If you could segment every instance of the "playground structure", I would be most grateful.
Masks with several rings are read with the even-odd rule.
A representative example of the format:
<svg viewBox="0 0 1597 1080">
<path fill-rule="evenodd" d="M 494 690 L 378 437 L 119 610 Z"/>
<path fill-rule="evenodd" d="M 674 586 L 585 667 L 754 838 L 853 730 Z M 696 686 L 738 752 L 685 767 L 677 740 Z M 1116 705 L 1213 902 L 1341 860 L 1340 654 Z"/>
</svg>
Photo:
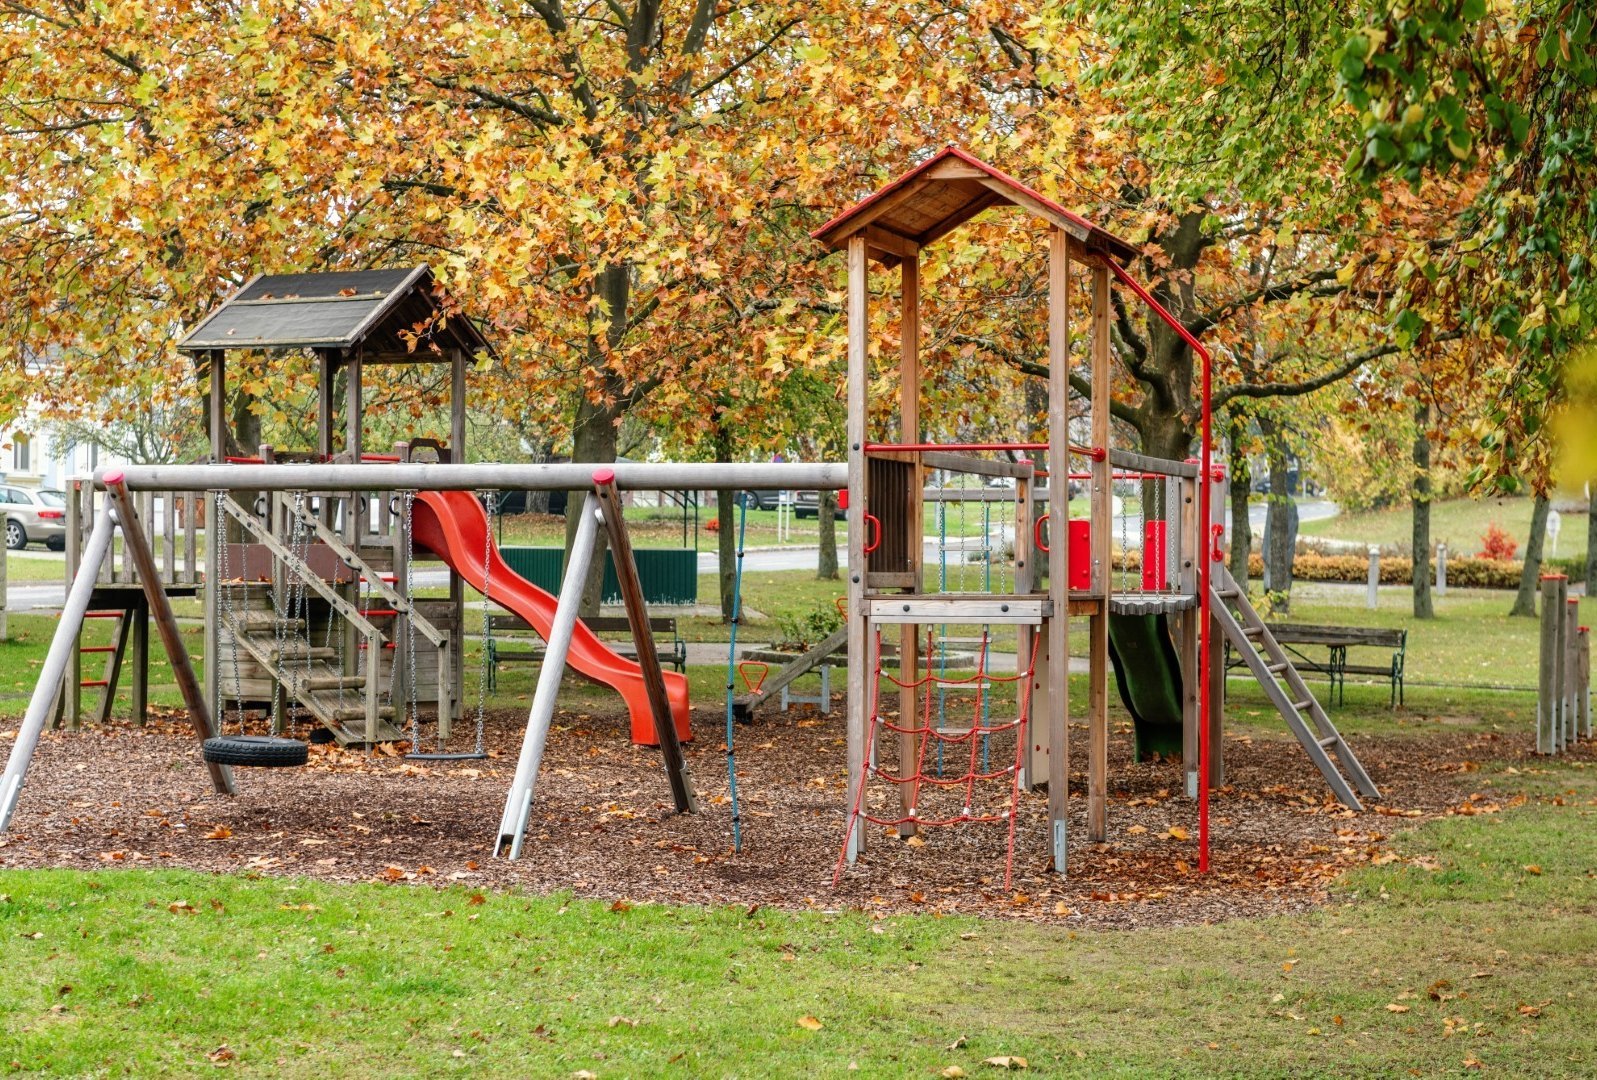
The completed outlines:
<svg viewBox="0 0 1597 1080">
<path fill-rule="evenodd" d="M 846 489 L 850 521 L 845 626 L 824 647 L 846 647 L 849 788 L 839 870 L 865 852 L 867 822 L 910 836 L 933 826 L 991 822 L 1008 826 L 1011 863 L 1020 788 L 1047 787 L 1051 866 L 1067 868 L 1070 618 L 1088 620 L 1087 839 L 1107 838 L 1110 671 L 1134 720 L 1139 757 L 1181 755 L 1199 820 L 1199 867 L 1208 865 L 1208 790 L 1220 782 L 1224 675 L 1208 661 L 1214 632 L 1233 641 L 1341 802 L 1356 808 L 1377 790 L 1218 558 L 1223 532 L 1209 447 L 1208 353 L 1119 266 L 1135 249 L 973 157 L 948 148 L 821 228 L 816 237 L 848 254 L 847 462 L 836 464 L 619 464 L 615 466 L 471 464 L 464 461 L 466 360 L 491 348 L 425 269 L 257 277 L 204 320 L 181 344 L 208 374 L 212 463 L 129 468 L 94 479 L 108 500 L 96 507 L 84 484 L 68 602 L 0 786 L 0 829 L 12 819 L 32 752 L 57 700 L 76 694 L 84 617 L 119 603 L 159 628 L 218 792 L 234 792 L 230 764 L 292 764 L 270 757 L 301 716 L 344 746 L 409 739 L 412 753 L 428 759 L 481 756 L 482 692 L 472 750 L 446 750 L 463 709 L 466 586 L 522 618 L 548 641 L 495 851 L 518 857 L 561 678 L 567 667 L 613 688 L 626 700 L 634 742 L 659 746 L 677 810 L 692 812 L 696 799 L 678 743 L 689 738 L 686 680 L 660 670 L 616 492 L 622 489 Z M 1048 227 L 1048 442 L 936 443 L 923 441 L 919 250 L 992 206 L 1015 206 Z M 1110 291 L 1116 281 L 1187 339 L 1204 366 L 1201 456 L 1180 462 L 1123 451 L 1110 445 Z M 226 350 L 311 350 L 319 362 L 317 447 L 229 454 L 225 424 Z M 510 489 L 570 491 L 584 503 L 558 598 L 517 577 L 498 554 L 488 513 L 473 493 Z M 451 427 L 448 440 L 412 439 L 381 455 L 363 449 L 362 369 L 366 364 L 448 363 Z M 869 431 L 868 274 L 871 261 L 898 272 L 902 303 L 896 433 L 874 442 Z M 614 554 L 638 660 L 619 656 L 582 625 L 577 609 L 601 524 Z M 984 581 L 971 588 L 950 571 L 944 509 L 938 589 L 927 589 L 925 503 L 983 507 Z M 193 507 L 205 512 L 205 679 L 190 671 L 169 600 L 198 590 Z M 216 749 L 227 707 L 270 709 L 274 737 L 250 763 Z M 1088 398 L 1071 398 L 1073 300 L 1086 296 Z M 448 572 L 448 599 L 427 601 L 416 593 L 416 564 L 430 555 Z M 996 506 L 1013 559 L 993 559 L 991 526 Z M 436 706 L 433 751 L 422 748 L 420 703 Z M 1085 484 L 1086 515 L 1072 515 L 1069 483 Z M 338 439 L 336 379 L 341 372 L 346 419 Z M 174 513 L 156 507 L 190 507 L 178 541 Z M 125 539 L 119 564 L 110 541 L 116 528 Z M 757 691 L 739 705 L 746 716 L 763 700 Z"/>
<path fill-rule="evenodd" d="M 1569 595 L 1567 575 L 1553 574 L 1540 577 L 1541 607 L 1536 749 L 1539 754 L 1561 754 L 1581 740 L 1593 738 L 1590 674 L 1590 630 L 1579 622 L 1579 597 Z"/>
</svg>

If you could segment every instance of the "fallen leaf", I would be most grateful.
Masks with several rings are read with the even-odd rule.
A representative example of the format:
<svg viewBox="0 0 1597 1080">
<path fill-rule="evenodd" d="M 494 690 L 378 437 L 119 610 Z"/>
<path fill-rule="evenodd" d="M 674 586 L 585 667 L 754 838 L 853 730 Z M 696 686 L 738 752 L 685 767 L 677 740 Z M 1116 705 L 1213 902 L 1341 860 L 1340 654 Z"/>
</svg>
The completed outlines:
<svg viewBox="0 0 1597 1080">
<path fill-rule="evenodd" d="M 925 846 L 925 840 L 917 835 L 908 837 L 905 842 L 907 846 L 914 847 L 921 847 Z"/>
<path fill-rule="evenodd" d="M 958 1080 L 967 1076 L 967 1074 L 959 1065 L 950 1065 L 942 1070 L 939 1075 L 947 1080 Z"/>
<path fill-rule="evenodd" d="M 1130 826 L 1127 830 L 1128 835 L 1140 835 L 1144 834 L 1148 831 L 1146 827 L 1140 824 Z"/>
<path fill-rule="evenodd" d="M 1003 1069 L 1023 1070 L 1030 1067 L 1024 1057 L 1005 1055 L 991 1057 L 984 1059 L 985 1064 Z"/>
<path fill-rule="evenodd" d="M 624 900 L 616 900 L 608 908 L 609 911 L 619 913 L 631 910 L 632 904 Z"/>
<path fill-rule="evenodd" d="M 1186 829 L 1179 826 L 1171 826 L 1167 831 L 1165 835 L 1169 838 L 1179 841 L 1185 841 L 1189 839 L 1189 834 Z"/>
<path fill-rule="evenodd" d="M 1522 867 L 1526 872 L 1533 875 L 1541 875 L 1543 871 L 1539 865 L 1535 864 L 1529 864 Z"/>
<path fill-rule="evenodd" d="M 207 1059 L 213 1063 L 224 1066 L 236 1059 L 236 1052 L 224 1044 L 206 1054 Z"/>
<path fill-rule="evenodd" d="M 824 1025 L 816 1017 L 809 1015 L 803 1015 L 796 1021 L 797 1025 L 808 1030 L 815 1031 L 821 1030 Z"/>
<path fill-rule="evenodd" d="M 639 1022 L 635 1019 L 623 1016 L 618 1015 L 610 1017 L 607 1025 L 612 1028 L 620 1026 L 637 1027 Z"/>
<path fill-rule="evenodd" d="M 1388 1003 L 1385 1007 L 1387 1011 L 1394 1013 L 1405 1013 L 1410 1011 L 1410 1006 L 1394 1003 Z"/>
<path fill-rule="evenodd" d="M 203 835 L 201 839 L 210 840 L 222 840 L 230 838 L 233 834 L 231 829 L 227 826 L 218 824 L 209 832 Z"/>
</svg>

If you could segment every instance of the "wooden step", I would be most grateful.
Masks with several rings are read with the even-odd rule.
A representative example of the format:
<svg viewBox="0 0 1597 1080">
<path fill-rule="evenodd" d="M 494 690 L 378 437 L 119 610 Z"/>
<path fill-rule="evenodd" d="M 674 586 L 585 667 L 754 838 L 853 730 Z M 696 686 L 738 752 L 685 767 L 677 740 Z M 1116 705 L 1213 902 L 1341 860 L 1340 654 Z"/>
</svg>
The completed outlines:
<svg viewBox="0 0 1597 1080">
<path fill-rule="evenodd" d="M 338 721 L 365 720 L 366 712 L 363 706 L 346 706 L 327 710 Z M 391 719 L 395 712 L 394 707 L 390 705 L 383 705 L 378 707 L 378 719 Z"/>
<path fill-rule="evenodd" d="M 1312 698 L 1291 703 L 1295 709 L 1301 713 L 1310 709 L 1314 702 Z"/>
<path fill-rule="evenodd" d="M 362 675 L 334 675 L 314 674 L 310 677 L 299 682 L 300 686 L 311 691 L 349 689 L 347 688 L 364 688 L 366 678 Z"/>
<path fill-rule="evenodd" d="M 1290 665 L 1284 662 L 1266 664 L 1266 671 L 1273 675 L 1276 675 L 1287 670 Z"/>
<path fill-rule="evenodd" d="M 1316 741 L 1322 748 L 1329 749 L 1336 747 L 1340 742 L 1339 736 L 1329 736 Z"/>
<path fill-rule="evenodd" d="M 1242 629 L 1243 636 L 1252 639 L 1260 638 L 1264 633 L 1264 628 L 1260 627 L 1254 627 L 1250 626 Z"/>
<path fill-rule="evenodd" d="M 286 647 L 280 651 L 275 646 L 265 649 L 268 656 L 275 662 L 300 662 L 308 658 L 312 660 L 334 659 L 337 655 L 337 651 L 331 647 L 312 647 L 307 651 L 303 646 L 297 647 Z"/>
</svg>

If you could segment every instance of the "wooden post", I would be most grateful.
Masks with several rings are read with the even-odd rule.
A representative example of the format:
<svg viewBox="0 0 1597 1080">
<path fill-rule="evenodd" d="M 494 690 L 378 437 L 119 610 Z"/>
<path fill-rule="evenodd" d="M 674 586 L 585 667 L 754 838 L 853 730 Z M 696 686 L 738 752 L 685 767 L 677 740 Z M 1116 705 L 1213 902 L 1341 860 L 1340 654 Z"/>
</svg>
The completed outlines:
<svg viewBox="0 0 1597 1080">
<path fill-rule="evenodd" d="M 849 507 L 848 547 L 847 664 L 847 803 L 849 813 L 860 806 L 869 752 L 867 745 L 869 694 L 868 682 L 875 681 L 873 658 L 869 655 L 870 630 L 865 599 L 866 556 L 864 551 L 866 532 L 865 516 L 869 509 L 866 496 L 864 447 L 867 427 L 868 341 L 868 260 L 865 236 L 857 234 L 848 240 L 846 430 Z M 865 828 L 852 819 L 846 846 L 847 860 L 852 863 L 867 847 Z"/>
<path fill-rule="evenodd" d="M 1543 754 L 1557 753 L 1557 695 L 1560 671 L 1558 585 L 1561 577 L 1554 575 L 1543 575 L 1540 580 L 1541 605 L 1538 696 L 1536 730 L 1536 752 Z"/>
<path fill-rule="evenodd" d="M 1093 457 L 1092 584 L 1096 605 L 1090 618 L 1089 669 L 1088 841 L 1099 844 L 1107 840 L 1108 710 L 1109 657 L 1108 644 L 1111 551 L 1112 475 L 1107 453 L 1110 440 L 1110 401 L 1109 272 L 1101 263 L 1091 268 L 1091 372 L 1092 388 L 1090 426 Z"/>
<path fill-rule="evenodd" d="M 149 644 L 150 609 L 146 603 L 138 603 L 131 606 L 123 617 L 133 620 L 132 631 L 132 670 L 130 676 L 131 716 L 135 724 L 142 726 L 148 721 Z M 158 577 L 154 584 L 164 592 L 164 587 Z"/>
<path fill-rule="evenodd" d="M 1579 598 L 1567 595 L 1567 581 L 1565 591 L 1563 638 L 1564 671 L 1561 686 L 1561 745 L 1567 749 L 1579 740 L 1580 734 L 1577 725 L 1576 698 L 1578 683 L 1578 662 L 1580 645 L 1579 622 Z"/>
<path fill-rule="evenodd" d="M 900 405 L 900 442 L 915 443 L 920 442 L 919 398 L 920 385 L 919 346 L 919 256 L 911 254 L 901 262 Z M 914 684 L 919 677 L 919 627 L 913 623 L 900 626 L 900 681 L 908 685 L 899 688 L 899 724 L 906 729 L 900 736 L 900 775 L 918 774 L 921 749 L 920 738 L 914 731 L 919 713 L 919 693 Z M 908 501 L 908 566 L 914 582 L 905 592 L 921 592 L 923 547 L 922 474 L 919 454 L 914 454 Z M 898 785 L 900 800 L 900 816 L 913 818 L 917 811 L 920 789 L 918 781 Z M 918 831 L 912 820 L 898 827 L 901 836 L 907 839 Z"/>
<path fill-rule="evenodd" d="M 1199 778 L 1199 731 L 1201 720 L 1200 698 L 1205 689 L 1200 682 L 1200 665 L 1199 661 L 1201 612 L 1195 606 L 1176 615 L 1175 623 L 1179 629 L 1177 645 L 1184 691 L 1183 703 L 1183 767 L 1187 796 L 1197 798 Z M 1178 487 L 1177 514 L 1179 543 L 1178 580 L 1181 593 L 1196 596 L 1198 587 L 1198 569 L 1196 560 L 1201 551 L 1202 526 L 1198 518 L 1197 479 L 1181 478 Z"/>
<path fill-rule="evenodd" d="M 642 674 L 667 775 L 678 813 L 697 813 L 696 797 L 681 748 L 650 624 L 643 592 L 612 469 L 602 468 L 594 472 L 595 495 L 605 525 L 622 598 L 634 640 L 636 659 Z"/>
<path fill-rule="evenodd" d="M 126 551 L 137 568 L 151 615 L 154 619 L 198 740 L 202 743 L 216 734 L 209 705 L 197 680 L 180 630 L 157 572 L 155 561 L 135 511 L 130 494 L 119 472 L 106 476 L 107 489 L 116 506 Z M 215 791 L 224 794 L 237 793 L 229 766 L 208 762 L 207 766 Z"/>
<path fill-rule="evenodd" d="M 1049 589 L 1053 610 L 1045 625 L 1048 662 L 1047 726 L 1050 844 L 1053 869 L 1060 874 L 1067 873 L 1068 853 L 1069 700 L 1068 688 L 1069 564 L 1068 526 L 1069 426 L 1069 257 L 1066 232 L 1055 225 L 1049 235 L 1048 297 L 1049 301 L 1048 334 L 1049 383 L 1048 408 L 1051 547 Z"/>
<path fill-rule="evenodd" d="M 206 505 L 204 566 L 205 580 L 203 599 L 203 628 L 205 639 L 203 653 L 204 691 L 207 704 L 220 701 L 218 654 L 221 639 L 219 589 L 224 587 L 217 574 L 223 544 L 227 543 L 229 523 L 213 502 L 208 491 L 199 494 Z M 225 460 L 226 442 L 225 411 L 225 374 L 224 353 L 218 349 L 206 352 L 209 371 L 208 408 L 212 463 L 219 464 Z"/>
</svg>

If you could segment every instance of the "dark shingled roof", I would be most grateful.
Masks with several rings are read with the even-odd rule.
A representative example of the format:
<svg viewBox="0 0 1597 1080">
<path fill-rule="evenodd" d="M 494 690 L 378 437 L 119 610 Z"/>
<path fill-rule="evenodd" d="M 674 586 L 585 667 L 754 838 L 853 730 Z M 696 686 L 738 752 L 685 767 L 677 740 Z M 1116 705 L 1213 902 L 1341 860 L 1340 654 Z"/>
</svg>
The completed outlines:
<svg viewBox="0 0 1597 1080">
<path fill-rule="evenodd" d="M 476 352 L 492 348 L 471 320 L 456 311 L 436 326 L 430 321 L 449 305 L 427 266 L 408 268 L 256 276 L 188 333 L 178 347 L 186 352 L 226 349 L 276 349 L 319 348 L 341 350 L 360 348 L 364 359 L 371 361 L 422 361 L 443 358 L 428 345 Z M 414 349 L 400 334 L 423 332 Z"/>
</svg>

